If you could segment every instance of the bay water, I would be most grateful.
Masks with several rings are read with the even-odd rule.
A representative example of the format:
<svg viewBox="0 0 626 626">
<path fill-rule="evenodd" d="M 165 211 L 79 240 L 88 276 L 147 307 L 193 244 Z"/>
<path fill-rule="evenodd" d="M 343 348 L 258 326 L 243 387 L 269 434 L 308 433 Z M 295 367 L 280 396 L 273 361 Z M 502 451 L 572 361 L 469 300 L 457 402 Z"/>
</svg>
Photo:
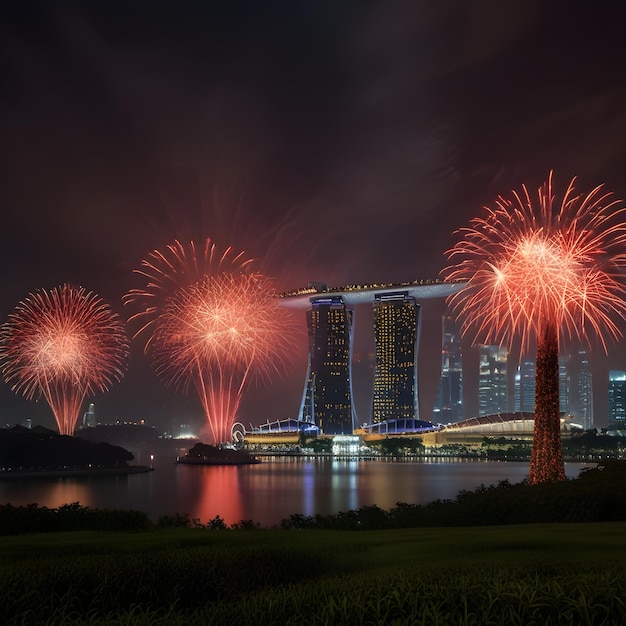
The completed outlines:
<svg viewBox="0 0 626 626">
<path fill-rule="evenodd" d="M 235 466 L 197 466 L 175 464 L 175 457 L 165 454 L 137 458 L 136 464 L 152 465 L 155 470 L 145 473 L 115 476 L 52 477 L 0 480 L 0 502 L 19 506 L 33 503 L 51 508 L 74 502 L 98 509 L 131 509 L 144 511 L 154 520 L 163 515 L 186 514 L 205 523 L 219 515 L 228 525 L 244 520 L 253 520 L 268 528 L 293 514 L 332 514 L 371 505 L 390 510 L 398 502 L 422 504 L 438 499 L 454 498 L 460 490 L 472 490 L 481 485 L 492 485 L 506 479 L 513 483 L 521 482 L 528 474 L 528 462 L 502 462 L 453 458 L 390 462 L 378 460 L 313 459 L 270 457 L 255 465 Z M 587 463 L 566 463 L 566 475 L 574 479 Z"/>
</svg>

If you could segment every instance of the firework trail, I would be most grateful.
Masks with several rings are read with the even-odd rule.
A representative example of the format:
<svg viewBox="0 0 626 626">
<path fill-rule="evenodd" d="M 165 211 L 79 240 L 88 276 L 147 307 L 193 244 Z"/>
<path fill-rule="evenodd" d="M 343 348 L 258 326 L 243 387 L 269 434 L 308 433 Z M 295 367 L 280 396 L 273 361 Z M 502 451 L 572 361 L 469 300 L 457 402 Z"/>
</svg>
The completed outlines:
<svg viewBox="0 0 626 626">
<path fill-rule="evenodd" d="M 60 434 L 72 435 L 85 396 L 108 390 L 111 384 L 122 379 L 127 364 L 129 349 L 123 322 L 102 299 L 80 287 L 63 285 L 49 290 L 38 290 L 19 303 L 7 321 L 0 329 L 0 367 L 5 380 L 15 393 L 22 393 L 29 401 L 44 396 L 53 411 Z"/>
<path fill-rule="evenodd" d="M 184 392 L 194 386 L 206 413 L 214 443 L 229 441 L 243 391 L 251 376 L 265 379 L 274 371 L 279 371 L 289 359 L 290 335 L 294 329 L 291 316 L 280 306 L 269 278 L 256 274 L 224 274 L 206 277 L 203 281 L 178 290 L 167 302 L 156 323 L 153 338 L 153 360 L 157 374 L 166 384 Z"/>
<path fill-rule="evenodd" d="M 145 353 L 150 351 L 154 326 L 166 302 L 178 289 L 192 285 L 202 280 L 207 276 L 228 272 L 242 272 L 248 270 L 253 262 L 243 251 L 236 251 L 230 247 L 220 250 L 212 240 L 207 238 L 203 243 L 198 244 L 193 241 L 184 244 L 177 240 L 166 246 L 164 250 L 154 250 L 142 261 L 139 268 L 133 271 L 145 281 L 144 287 L 131 289 L 123 298 L 124 304 L 136 307 L 140 310 L 129 318 L 130 323 L 138 322 L 139 328 L 134 336 L 146 335 Z"/>
<path fill-rule="evenodd" d="M 447 280 L 467 281 L 466 286 L 448 298 L 448 303 L 462 323 L 462 333 L 474 333 L 474 341 L 502 344 L 519 335 L 523 350 L 528 350 L 532 338 L 537 340 L 535 430 L 529 477 L 531 483 L 565 480 L 561 451 L 558 385 L 558 341 L 564 337 L 586 340 L 593 336 L 598 337 L 606 351 L 606 337 L 617 339 L 621 334 L 618 322 L 626 312 L 624 271 L 626 264 L 626 209 L 599 185 L 586 195 L 574 191 L 575 178 L 570 182 L 559 203 L 552 191 L 552 171 L 547 182 L 538 189 L 535 199 L 524 186 L 510 198 L 499 197 L 492 208 L 486 206 L 484 216 L 473 219 L 468 227 L 457 231 L 463 238 L 446 254 L 453 264 L 442 271 Z"/>
<path fill-rule="evenodd" d="M 146 283 L 144 287 L 131 290 L 124 297 L 124 304 L 139 307 L 139 312 L 130 317 L 129 322 L 137 321 L 141 325 L 135 336 L 146 335 L 145 352 L 150 354 L 158 376 L 169 386 L 186 393 L 193 388 L 200 398 L 214 444 L 229 441 L 243 391 L 251 378 L 264 379 L 274 370 L 279 371 L 288 360 L 290 337 L 294 327 L 290 313 L 279 305 L 270 278 L 252 271 L 253 260 L 231 248 L 220 249 L 208 238 L 203 244 L 174 242 L 161 251 L 154 250 L 136 271 Z"/>
</svg>

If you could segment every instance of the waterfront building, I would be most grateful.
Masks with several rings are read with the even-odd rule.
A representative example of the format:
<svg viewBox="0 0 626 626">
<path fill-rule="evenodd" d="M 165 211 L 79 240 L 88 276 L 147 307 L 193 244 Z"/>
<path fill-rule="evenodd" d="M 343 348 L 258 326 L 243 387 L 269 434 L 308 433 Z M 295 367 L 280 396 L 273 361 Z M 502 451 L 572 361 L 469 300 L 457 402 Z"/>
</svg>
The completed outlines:
<svg viewBox="0 0 626 626">
<path fill-rule="evenodd" d="M 589 359 L 586 350 L 581 350 L 572 358 L 571 379 L 571 401 L 570 408 L 572 416 L 576 418 L 580 423 L 585 431 L 593 428 L 593 406 L 592 377 Z"/>
<path fill-rule="evenodd" d="M 507 365 L 508 350 L 504 347 L 493 345 L 480 345 L 479 350 L 479 415 L 484 416 L 499 413 L 504 413 L 508 411 Z"/>
<path fill-rule="evenodd" d="M 462 344 L 460 330 L 453 318 L 445 314 L 442 318 L 442 359 L 441 376 L 433 411 L 433 422 L 440 423 L 455 423 L 463 420 L 463 384 L 462 361 Z"/>
<path fill-rule="evenodd" d="M 374 386 L 372 390 L 371 419 L 382 426 L 386 419 L 395 423 L 414 423 L 419 413 L 417 382 L 417 362 L 421 317 L 418 302 L 423 299 L 444 298 L 462 288 L 463 283 L 432 280 L 423 280 L 404 283 L 351 285 L 329 289 L 325 283 L 309 283 L 306 288 L 279 295 L 283 306 L 306 311 L 309 340 L 308 362 L 305 386 L 298 416 L 298 421 L 316 424 L 325 435 L 351 434 L 357 427 L 352 381 L 353 311 L 359 305 L 373 305 L 376 340 L 374 359 Z M 362 369 L 367 370 L 369 366 L 362 360 Z"/>
<path fill-rule="evenodd" d="M 331 450 L 333 455 L 352 458 L 358 458 L 360 452 L 361 438 L 355 435 L 338 435 L 332 438 Z"/>
<path fill-rule="evenodd" d="M 376 294 L 372 305 L 374 324 L 375 346 L 375 363 L 372 408 L 372 422 L 377 423 L 387 420 L 419 418 L 418 397 L 417 359 L 421 317 L 419 304 L 405 292 L 390 293 Z"/>
<path fill-rule="evenodd" d="M 525 360 L 517 367 L 514 383 L 514 412 L 521 412 L 534 413 L 535 407 L 535 361 Z"/>
<path fill-rule="evenodd" d="M 356 426 L 356 418 L 352 403 L 351 358 L 353 327 L 353 312 L 346 307 L 340 295 L 313 300 L 307 314 L 308 339 L 309 341 L 307 377 L 299 417 L 302 421 L 315 423 L 326 434 L 351 434 Z"/>
<path fill-rule="evenodd" d="M 608 430 L 613 431 L 626 431 L 626 372 L 614 370 L 610 370 L 609 374 L 608 391 Z"/>
</svg>

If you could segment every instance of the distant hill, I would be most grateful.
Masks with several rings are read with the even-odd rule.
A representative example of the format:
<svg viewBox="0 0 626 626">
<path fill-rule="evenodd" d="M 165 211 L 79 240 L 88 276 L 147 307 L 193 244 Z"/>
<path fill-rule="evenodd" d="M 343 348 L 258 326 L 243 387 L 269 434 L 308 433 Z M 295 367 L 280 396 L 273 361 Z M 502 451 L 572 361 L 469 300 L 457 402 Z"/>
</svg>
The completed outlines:
<svg viewBox="0 0 626 626">
<path fill-rule="evenodd" d="M 195 438 L 176 439 L 163 437 L 161 433 L 154 427 L 137 424 L 109 424 L 83 428 L 76 430 L 74 436 L 94 443 L 104 442 L 130 450 L 139 455 L 141 451 L 164 451 L 174 456 L 179 455 L 181 449 L 187 450 L 199 441 Z"/>
<path fill-rule="evenodd" d="M 138 424 L 107 424 L 83 428 L 76 430 L 73 436 L 95 443 L 106 443 L 131 449 L 152 446 L 158 443 L 161 434 L 156 428 Z"/>
<path fill-rule="evenodd" d="M 98 469 L 125 468 L 134 458 L 133 454 L 121 447 L 105 443 L 92 443 L 80 438 L 60 435 L 51 430 L 39 426 L 29 429 L 19 426 L 0 430 L 0 471 L 51 471 L 63 469 Z"/>
</svg>

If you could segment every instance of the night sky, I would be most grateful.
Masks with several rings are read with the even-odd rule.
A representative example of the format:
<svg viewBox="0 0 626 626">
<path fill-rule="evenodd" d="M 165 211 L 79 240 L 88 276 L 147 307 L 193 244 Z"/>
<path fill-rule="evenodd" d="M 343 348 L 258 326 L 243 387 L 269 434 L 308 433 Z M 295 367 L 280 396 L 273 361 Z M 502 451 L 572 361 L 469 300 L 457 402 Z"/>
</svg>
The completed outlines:
<svg viewBox="0 0 626 626">
<path fill-rule="evenodd" d="M 452 234 L 498 195 L 525 183 L 537 188 L 554 168 L 557 186 L 578 175 L 581 190 L 604 183 L 621 198 L 626 197 L 626 12 L 620 2 L 544 1 L 398 1 L 170 2 L 68 1 L 0 2 L 0 87 L 1 319 L 29 292 L 70 281 L 102 295 L 122 315 L 121 296 L 138 282 L 131 272 L 149 251 L 174 239 L 210 238 L 248 251 L 287 290 L 318 280 L 334 285 L 436 278 L 445 263 L 444 253 L 454 241 Z M 200 403 L 165 390 L 150 370 L 139 344 L 134 344 L 128 376 L 108 394 L 94 398 L 99 421 L 142 420 L 166 430 L 181 422 L 201 424 Z M 294 348 L 300 355 L 286 377 L 247 393 L 242 409 L 244 423 L 296 416 L 307 361 L 303 344 Z M 425 302 L 420 369 L 422 417 L 429 417 L 439 375 L 439 319 L 444 303 Z M 46 403 L 30 404 L 0 385 L 0 423 L 15 423 L 30 416 L 36 424 L 55 425 Z M 624 342 L 594 357 L 596 420 L 605 423 L 607 368 L 626 369 Z M 357 313 L 357 352 L 370 349 L 366 311 Z M 357 410 L 367 406 L 367 384 L 357 380 Z"/>
</svg>

